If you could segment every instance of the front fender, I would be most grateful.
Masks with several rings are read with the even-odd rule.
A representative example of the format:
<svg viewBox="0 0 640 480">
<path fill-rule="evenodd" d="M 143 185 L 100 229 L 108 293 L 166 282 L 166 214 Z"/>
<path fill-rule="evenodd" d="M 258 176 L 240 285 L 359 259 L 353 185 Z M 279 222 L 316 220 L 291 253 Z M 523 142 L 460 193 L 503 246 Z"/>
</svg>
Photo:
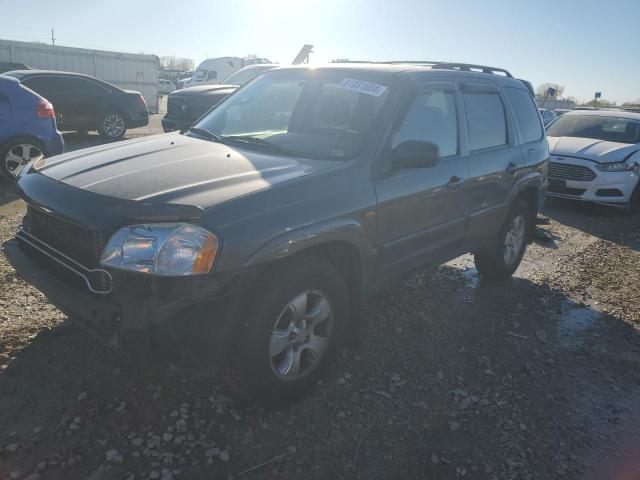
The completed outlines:
<svg viewBox="0 0 640 480">
<path fill-rule="evenodd" d="M 346 242 L 357 248 L 364 263 L 376 255 L 376 248 L 370 241 L 362 224 L 352 219 L 335 219 L 317 223 L 286 232 L 270 240 L 263 245 L 248 258 L 244 266 L 248 267 L 271 261 L 281 259 L 293 255 L 309 248 L 332 242 Z"/>
</svg>

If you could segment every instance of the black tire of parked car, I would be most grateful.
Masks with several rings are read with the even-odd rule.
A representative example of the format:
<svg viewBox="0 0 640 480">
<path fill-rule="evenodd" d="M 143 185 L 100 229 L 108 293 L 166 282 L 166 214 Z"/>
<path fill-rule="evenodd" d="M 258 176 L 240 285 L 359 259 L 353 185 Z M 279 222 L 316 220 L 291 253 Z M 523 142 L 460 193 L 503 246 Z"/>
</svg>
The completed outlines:
<svg viewBox="0 0 640 480">
<path fill-rule="evenodd" d="M 636 186 L 631 196 L 629 208 L 631 213 L 635 214 L 636 215 L 640 215 L 640 181 Z"/>
<path fill-rule="evenodd" d="M 123 114 L 116 110 L 107 110 L 100 118 L 98 126 L 98 132 L 104 137 L 110 139 L 117 139 L 121 138 L 125 135 L 127 127 L 126 126 L 126 120 Z"/>
<path fill-rule="evenodd" d="M 474 252 L 475 266 L 482 277 L 491 280 L 505 280 L 512 276 L 520 264 L 526 250 L 528 239 L 528 235 L 532 230 L 533 215 L 531 213 L 531 209 L 525 201 L 520 199 L 515 202 L 507 215 L 503 225 L 493 243 L 485 249 Z M 508 264 L 505 259 L 505 245 L 507 234 L 514 220 L 518 216 L 525 220 L 524 227 L 525 237 L 522 243 L 521 249 L 513 261 Z"/>
<path fill-rule="evenodd" d="M 243 402 L 258 402 L 273 408 L 281 407 L 299 398 L 313 387 L 335 357 L 338 350 L 343 344 L 346 337 L 349 307 L 348 289 L 341 274 L 334 266 L 322 259 L 312 256 L 302 256 L 273 269 L 257 281 L 247 302 L 249 306 L 243 316 L 243 323 L 225 373 L 225 379 L 236 397 Z M 292 299 L 309 290 L 324 292 L 329 301 L 332 312 L 332 326 L 328 341 L 328 347 L 316 365 L 308 371 L 304 377 L 293 380 L 285 380 L 279 377 L 274 370 L 270 348 L 271 336 L 279 318 Z"/>
<path fill-rule="evenodd" d="M 31 145 L 40 151 L 43 155 L 47 156 L 46 148 L 36 139 L 28 137 L 17 137 L 0 146 L 0 175 L 7 181 L 13 183 L 16 179 L 15 175 L 10 172 L 6 164 L 6 158 L 11 149 L 12 149 L 18 145 Z"/>
</svg>

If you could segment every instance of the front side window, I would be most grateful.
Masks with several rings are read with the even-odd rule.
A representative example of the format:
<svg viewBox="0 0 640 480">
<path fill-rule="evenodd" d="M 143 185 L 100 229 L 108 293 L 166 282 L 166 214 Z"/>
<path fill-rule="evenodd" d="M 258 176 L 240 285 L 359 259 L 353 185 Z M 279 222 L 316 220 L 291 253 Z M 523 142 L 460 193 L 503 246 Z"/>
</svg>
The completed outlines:
<svg viewBox="0 0 640 480">
<path fill-rule="evenodd" d="M 505 87 L 504 92 L 514 112 L 515 118 L 522 136 L 522 143 L 527 143 L 540 140 L 543 135 L 543 131 L 537 107 L 529 92 L 523 89 L 509 87 Z M 543 116 L 547 121 L 552 114 L 547 110 L 542 110 Z"/>
<path fill-rule="evenodd" d="M 420 94 L 414 99 L 399 128 L 392 138 L 392 149 L 409 140 L 427 141 L 436 144 L 439 148 L 439 153 L 441 157 L 451 156 L 457 154 L 458 136 L 457 120 L 455 102 L 455 93 L 434 90 Z"/>
<path fill-rule="evenodd" d="M 389 94 L 389 87 L 374 79 L 356 78 L 353 74 L 337 70 L 283 70 L 268 72 L 232 95 L 194 126 L 206 130 L 221 137 L 226 142 L 250 148 L 276 151 L 281 154 L 323 159 L 347 159 L 358 155 L 364 145 Z"/>
<path fill-rule="evenodd" d="M 497 92 L 465 92 L 463 95 L 466 111 L 469 141 L 469 150 L 472 151 L 495 147 L 507 144 L 507 132 L 505 111 L 501 100 Z"/>
<path fill-rule="evenodd" d="M 547 136 L 558 137 L 573 137 L 588 138 L 619 143 L 632 144 L 640 143 L 640 121 L 625 118 L 596 115 L 563 115 L 550 125 L 547 131 Z"/>
</svg>

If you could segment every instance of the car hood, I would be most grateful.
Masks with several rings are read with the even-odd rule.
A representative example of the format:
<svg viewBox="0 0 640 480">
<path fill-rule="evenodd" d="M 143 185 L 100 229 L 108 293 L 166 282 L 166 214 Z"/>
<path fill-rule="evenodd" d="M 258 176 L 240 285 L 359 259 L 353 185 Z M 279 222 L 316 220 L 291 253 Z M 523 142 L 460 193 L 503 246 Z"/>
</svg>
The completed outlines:
<svg viewBox="0 0 640 480">
<path fill-rule="evenodd" d="M 56 156 L 45 160 L 43 166 L 38 167 L 38 172 L 65 184 L 101 195 L 108 196 L 124 200 L 191 205 L 206 209 L 222 202 L 335 166 L 341 162 L 303 159 L 262 154 L 254 151 L 235 149 L 226 145 L 174 133 L 110 144 Z"/>
<path fill-rule="evenodd" d="M 634 153 L 640 150 L 640 145 L 620 143 L 587 138 L 571 137 L 548 137 L 549 146 L 551 155 L 583 158 L 601 163 L 606 163 L 623 161 Z"/>
<path fill-rule="evenodd" d="M 215 94 L 223 90 L 235 90 L 240 87 L 233 85 L 223 85 L 217 84 L 215 85 L 206 85 L 190 87 L 176 90 L 170 94 L 171 97 L 189 95 Z"/>
</svg>

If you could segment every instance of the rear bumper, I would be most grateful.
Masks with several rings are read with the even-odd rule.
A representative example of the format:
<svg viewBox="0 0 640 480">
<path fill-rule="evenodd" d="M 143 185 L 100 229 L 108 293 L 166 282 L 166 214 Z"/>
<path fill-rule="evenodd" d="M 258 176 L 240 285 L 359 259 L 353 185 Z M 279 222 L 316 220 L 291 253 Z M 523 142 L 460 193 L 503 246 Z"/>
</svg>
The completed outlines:
<svg viewBox="0 0 640 480">
<path fill-rule="evenodd" d="M 135 128 L 145 126 L 147 126 L 149 122 L 149 113 L 145 110 L 146 111 L 135 112 L 130 114 L 130 117 L 127 123 L 127 128 Z"/>
<path fill-rule="evenodd" d="M 64 142 L 62 134 L 59 131 L 55 130 L 50 137 L 45 140 L 45 146 L 47 151 L 45 156 L 53 156 L 61 154 L 64 152 Z"/>
<path fill-rule="evenodd" d="M 184 119 L 183 120 L 171 118 L 164 116 L 161 121 L 164 132 L 167 132 L 183 130 L 189 128 L 193 123 L 192 121 Z"/>
</svg>

